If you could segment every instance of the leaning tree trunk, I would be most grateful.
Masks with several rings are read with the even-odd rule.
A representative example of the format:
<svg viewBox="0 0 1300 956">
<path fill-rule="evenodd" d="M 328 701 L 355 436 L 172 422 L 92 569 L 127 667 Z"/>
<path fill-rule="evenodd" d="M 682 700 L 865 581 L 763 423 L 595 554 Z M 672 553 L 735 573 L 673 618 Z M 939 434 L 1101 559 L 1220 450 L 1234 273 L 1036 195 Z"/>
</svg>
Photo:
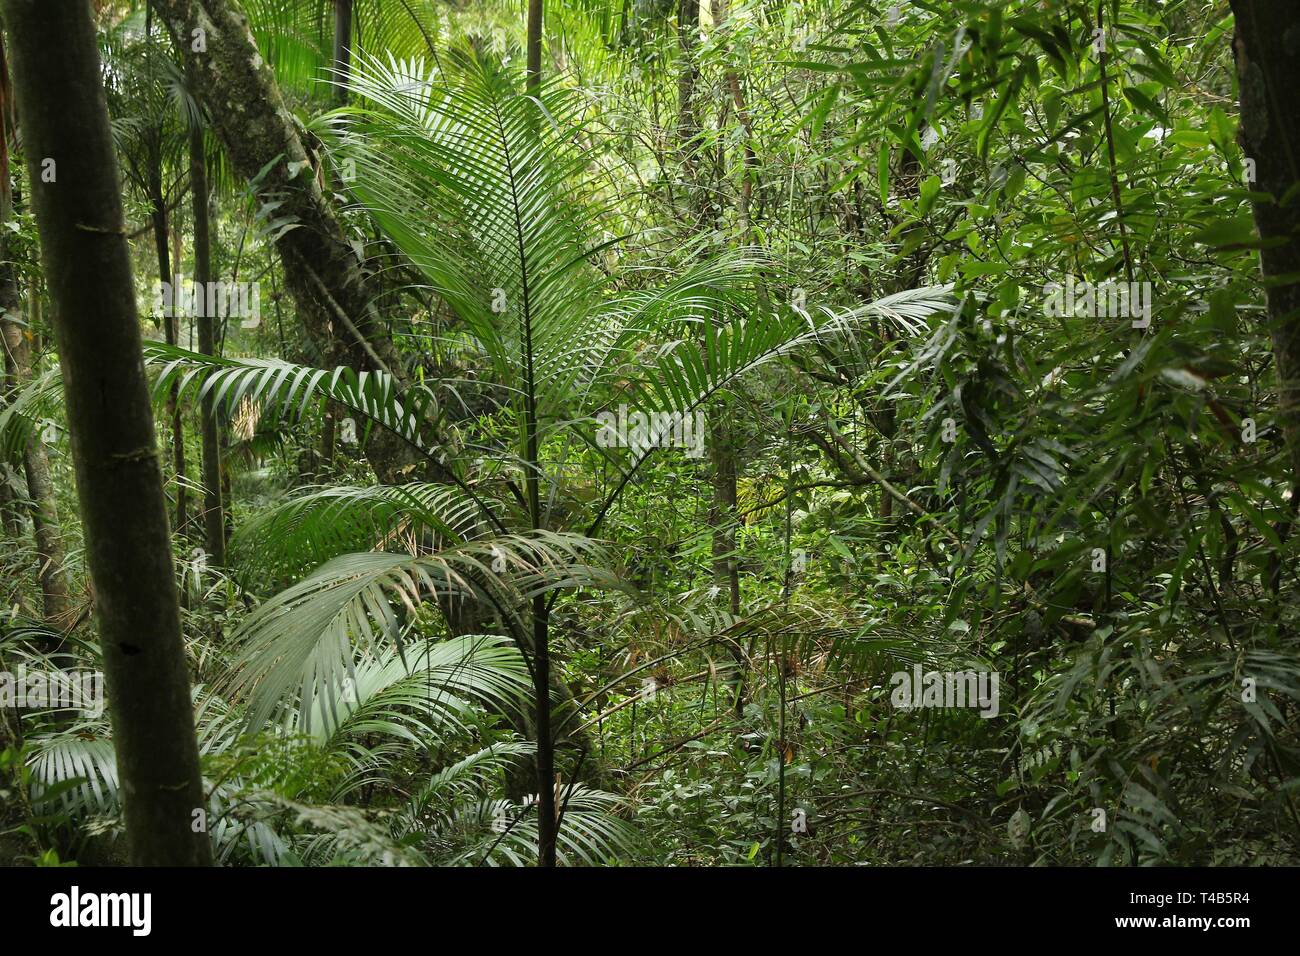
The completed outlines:
<svg viewBox="0 0 1300 956">
<path fill-rule="evenodd" d="M 400 382 L 405 379 L 397 351 L 371 306 L 374 295 L 362 270 L 362 262 L 349 243 L 319 183 L 298 126 L 289 111 L 249 29 L 248 18 L 235 0 L 155 0 L 154 9 L 167 23 L 187 68 L 197 77 L 192 92 L 206 108 L 236 174 L 252 184 L 259 202 L 277 202 L 276 215 L 294 220 L 298 227 L 281 233 L 275 242 L 284 266 L 285 281 L 306 330 L 328 364 L 363 370 L 387 370 Z M 381 481 L 410 481 L 410 466 L 420 461 L 404 442 L 378 429 L 365 450 Z"/>
<path fill-rule="evenodd" d="M 1293 92 L 1300 74 L 1294 52 L 1300 39 L 1300 5 L 1293 0 L 1230 0 L 1237 21 L 1234 47 L 1241 99 L 1240 141 L 1246 157 L 1255 163 L 1257 189 L 1273 198 L 1255 204 L 1255 219 L 1261 238 L 1285 240 L 1260 252 L 1264 278 L 1289 277 L 1267 285 L 1267 301 L 1279 391 L 1279 419 L 1290 458 L 1292 485 L 1300 480 L 1300 281 L 1300 206 L 1293 201 L 1283 206 L 1282 200 L 1300 180 L 1300 101 Z"/>
<path fill-rule="evenodd" d="M 313 172 L 315 166 L 304 145 L 300 129 L 283 100 L 270 69 L 258 51 L 245 14 L 234 0 L 156 0 L 153 7 L 167 22 L 186 65 L 196 76 L 193 92 L 208 110 L 214 128 L 237 174 L 254 185 L 257 198 L 264 203 L 278 201 L 277 216 L 293 219 L 299 227 L 281 233 L 275 243 L 284 264 L 285 280 L 307 331 L 330 364 L 370 370 L 386 369 L 401 376 L 397 353 L 370 306 L 371 292 L 361 269 L 362 263 L 348 241 Z"/>
<path fill-rule="evenodd" d="M 114 155 L 90 3 L 50 3 L 45 0 L 3 0 L 44 270 L 56 308 L 54 317 L 89 568 L 93 580 L 115 751 L 131 860 L 136 865 L 208 865 L 212 859 L 203 819 L 204 800 L 165 502 Z"/>
</svg>

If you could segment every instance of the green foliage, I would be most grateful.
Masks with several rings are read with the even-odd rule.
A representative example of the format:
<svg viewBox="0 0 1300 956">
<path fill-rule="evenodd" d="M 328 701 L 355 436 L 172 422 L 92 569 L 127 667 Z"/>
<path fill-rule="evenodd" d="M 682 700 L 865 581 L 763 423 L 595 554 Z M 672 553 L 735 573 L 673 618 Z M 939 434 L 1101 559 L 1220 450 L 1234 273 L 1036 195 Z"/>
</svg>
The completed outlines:
<svg viewBox="0 0 1300 956">
<path fill-rule="evenodd" d="M 1287 464 L 1246 159 L 1237 144 L 1230 19 L 1221 3 L 1120 0 L 1083 0 L 911 2 L 736 3 L 680 25 L 676 6 L 584 0 L 548 9 L 547 68 L 540 88 L 523 93 L 518 10 L 509 4 L 356 3 L 347 104 L 329 91 L 330 4 L 249 1 L 253 33 L 303 122 L 321 183 L 372 283 L 375 334 L 390 335 L 399 364 L 376 371 L 324 367 L 285 295 L 271 327 L 226 331 L 219 356 L 149 341 L 144 352 L 160 406 L 174 393 L 189 415 L 209 396 L 232 443 L 233 530 L 226 568 L 193 568 L 196 529 L 175 530 L 211 835 L 222 861 L 234 865 L 531 865 L 538 851 L 531 601 L 542 596 L 549 613 L 562 863 L 574 865 L 1097 864 L 1291 864 L 1297 861 L 1300 697 L 1294 475 Z M 0 790 L 22 796 L 0 820 L 3 852 L 40 865 L 120 860 L 118 784 L 107 718 L 18 711 L 22 745 L 4 728 Z M 134 17 L 111 29 L 111 94 L 124 164 L 178 171 L 179 78 Z M 298 226 L 219 181 L 218 258 L 228 272 L 287 287 L 272 237 Z M 48 357 L 32 383 L 0 401 L 0 448 L 9 463 L 60 414 L 59 374 Z M 997 713 L 970 706 L 900 706 L 893 686 L 914 670 L 996 673 Z M 97 650 L 89 613 L 57 660 L 42 653 L 59 635 L 12 614 L 0 638 L 0 664 L 94 667 Z M 601 432 L 618 408 L 700 419 L 705 454 Z M 1059 298 L 1069 283 L 1139 283 L 1150 313 Z M 36 607 L 32 553 L 6 530 L 24 579 L 4 599 Z M 24 219 L 10 253 L 39 280 Z M 76 535 L 69 474 L 60 474 L 62 519 Z M 373 467 L 386 453 L 403 463 L 396 478 Z"/>
</svg>

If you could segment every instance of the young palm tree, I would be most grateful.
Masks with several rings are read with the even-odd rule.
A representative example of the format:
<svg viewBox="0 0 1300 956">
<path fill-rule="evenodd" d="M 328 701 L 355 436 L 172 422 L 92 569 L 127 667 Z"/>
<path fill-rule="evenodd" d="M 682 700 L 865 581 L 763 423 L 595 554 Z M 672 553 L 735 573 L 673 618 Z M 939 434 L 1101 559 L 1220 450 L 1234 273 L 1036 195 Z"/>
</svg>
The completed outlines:
<svg viewBox="0 0 1300 956">
<path fill-rule="evenodd" d="M 291 696 L 274 709 L 274 721 L 251 720 L 246 700 L 229 701 L 218 689 L 202 685 L 195 690 L 199 747 L 209 778 L 205 810 L 214 851 L 222 863 L 253 862 L 272 866 L 303 861 L 368 863 L 389 862 L 452 863 L 511 857 L 528 826 L 521 827 L 490 854 L 491 826 L 469 824 L 487 806 L 496 815 L 497 804 L 485 796 L 502 764 L 532 750 L 526 743 L 496 742 L 442 764 L 393 817 L 389 833 L 375 830 L 376 824 L 346 805 L 352 795 L 375 784 L 400 788 L 392 773 L 407 756 L 458 754 L 490 712 L 508 711 L 527 699 L 529 682 L 522 658 L 506 638 L 482 636 L 412 644 L 403 655 L 392 645 L 357 659 L 342 696 L 328 701 L 318 695 Z M 90 713 L 68 727 L 38 730 L 30 734 L 33 806 L 46 822 L 61 820 L 76 824 L 74 835 L 96 830 L 89 820 L 116 818 L 122 801 L 119 775 L 106 718 Z M 626 829 L 591 814 L 584 829 L 599 836 L 583 849 L 574 833 L 566 843 L 578 858 L 593 862 L 607 857 Z M 0 636 L 0 659 L 37 669 L 50 663 L 23 649 L 18 631 Z M 341 831 L 360 827 L 368 834 L 363 846 Z M 588 800 L 607 808 L 609 799 L 593 793 Z M 419 836 L 427 854 L 411 847 L 411 836 Z"/>
<path fill-rule="evenodd" d="M 354 554 L 336 558 L 259 610 L 241 630 L 263 661 L 281 648 L 280 674 L 299 664 L 298 678 L 328 689 L 342 669 L 347 641 L 401 625 L 393 607 L 449 597 L 486 603 L 525 653 L 532 676 L 538 798 L 538 860 L 553 865 L 558 822 L 551 706 L 550 612 L 560 588 L 620 585 L 594 535 L 642 462 L 662 443 L 667 426 L 692 414 L 751 370 L 830 336 L 852 334 L 866 318 L 891 321 L 914 333 L 926 317 L 950 306 L 945 289 L 920 289 L 847 311 L 759 313 L 755 288 L 772 266 L 747 249 L 722 254 L 657 287 L 626 291 L 632 273 L 614 280 L 610 259 L 620 241 L 604 232 L 614 221 L 601 167 L 579 144 L 583 105 L 555 79 L 522 93 L 517 76 L 488 58 L 460 50 L 441 76 L 417 63 L 358 58 L 351 87 L 359 103 L 337 118 L 331 131 L 338 158 L 356 163 L 355 194 L 455 317 L 451 330 L 427 336 L 441 359 L 454 352 L 483 369 L 476 375 L 401 388 L 392 374 L 314 369 L 268 360 L 217 360 L 160 345 L 150 349 L 159 389 L 196 390 L 228 404 L 252 397 L 273 414 L 295 414 L 322 397 L 346 407 L 443 466 L 450 484 L 319 491 L 283 507 L 278 518 L 300 528 L 342 521 L 341 540 L 363 525 L 386 536 L 416 529 L 434 546 L 409 553 Z M 620 401 L 658 418 L 655 433 L 630 453 L 597 440 L 596 415 Z M 615 489 L 604 500 L 586 503 L 566 493 L 565 465 L 580 453 L 604 456 L 619 472 Z"/>
</svg>

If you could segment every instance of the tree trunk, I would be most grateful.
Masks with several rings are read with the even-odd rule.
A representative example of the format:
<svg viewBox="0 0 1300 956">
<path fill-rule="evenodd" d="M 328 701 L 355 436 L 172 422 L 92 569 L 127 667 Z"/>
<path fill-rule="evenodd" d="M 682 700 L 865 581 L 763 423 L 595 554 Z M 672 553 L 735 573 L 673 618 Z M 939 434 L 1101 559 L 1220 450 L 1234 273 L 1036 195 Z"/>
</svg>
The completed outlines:
<svg viewBox="0 0 1300 956">
<path fill-rule="evenodd" d="M 168 224 L 166 205 L 162 187 L 162 174 L 159 160 L 150 171 L 148 188 L 151 222 L 155 245 L 160 282 L 179 285 L 180 278 L 173 273 L 169 247 L 170 231 Z M 176 505 L 176 529 L 183 529 L 186 522 L 187 496 L 184 478 L 185 470 L 183 431 L 180 415 L 178 392 L 175 385 L 167 397 L 166 409 L 172 432 L 173 467 L 177 476 Z M 163 321 L 165 340 L 169 345 L 177 345 L 179 338 L 179 319 L 175 306 L 177 289 L 173 289 L 173 305 L 165 310 Z"/>
<path fill-rule="evenodd" d="M 552 679 L 549 654 L 549 613 L 546 597 L 539 595 L 532 601 L 533 644 L 534 715 L 537 747 L 536 761 L 538 794 L 538 865 L 542 867 L 555 867 L 557 860 L 558 809 L 556 804 L 555 739 L 552 731 L 551 686 Z"/>
<path fill-rule="evenodd" d="M 729 94 L 742 130 L 743 152 L 741 171 L 741 183 L 737 205 L 738 225 L 742 245 L 748 245 L 752 242 L 751 229 L 751 207 L 758 162 L 754 147 L 755 139 L 752 121 L 744 94 L 740 77 L 734 69 L 728 66 L 724 76 L 725 89 L 724 96 Z M 716 27 L 721 29 L 728 15 L 726 0 L 714 0 L 713 9 Z M 724 56 L 730 56 L 730 51 L 724 49 Z"/>
<path fill-rule="evenodd" d="M 0 460 L 0 517 L 5 532 L 14 537 L 21 535 L 23 529 L 22 518 L 22 502 L 27 498 L 19 488 L 20 479 L 18 469 L 8 461 Z M 0 336 L 0 360 L 0 398 L 7 402 L 12 400 L 17 396 L 16 380 L 11 353 Z M 0 595 L 0 607 L 12 605 L 4 596 Z"/>
<path fill-rule="evenodd" d="M 543 9 L 543 0 L 528 0 L 527 15 L 526 88 L 530 89 L 541 82 L 542 75 L 541 70 L 544 10 Z"/>
<path fill-rule="evenodd" d="M 4 9 L 43 263 L 55 307 L 54 317 L 89 568 L 94 585 L 115 752 L 131 859 L 135 865 L 210 865 L 211 850 L 202 815 L 204 800 L 166 510 L 114 154 L 101 77 L 96 34 L 89 3 L 49 3 L 44 0 L 5 0 Z"/>
<path fill-rule="evenodd" d="M 539 594 L 532 600 L 532 674 L 534 686 L 534 716 L 537 742 L 536 761 L 538 784 L 538 866 L 552 867 L 556 866 L 557 811 L 555 799 L 554 747 L 555 741 L 551 728 L 551 676 L 549 650 L 549 608 L 546 595 Z M 526 492 L 531 527 L 534 533 L 543 527 L 539 474 L 539 438 L 531 331 L 523 344 L 528 361 L 524 386 L 526 399 L 525 426 Z M 529 288 L 526 280 L 523 287 L 524 326 L 529 330 Z"/>
<path fill-rule="evenodd" d="M 275 84 L 273 74 L 259 54 L 245 15 L 234 0 L 156 0 L 155 8 L 169 26 L 184 59 L 197 78 L 193 92 L 202 101 L 237 174 L 254 185 L 257 196 L 263 202 L 281 201 L 276 216 L 293 218 L 299 227 L 283 232 L 275 242 L 284 264 L 285 280 L 307 330 L 330 364 L 373 370 L 385 367 L 400 377 L 401 368 L 391 342 L 380 327 L 369 304 L 371 296 L 358 259 L 318 183 L 299 129 Z"/>
<path fill-rule="evenodd" d="M 16 537 L 21 533 L 22 527 L 19 515 L 19 504 L 16 492 L 17 475 L 9 462 L 0 457 L 0 526 L 7 534 Z M 7 195 L 10 181 L 9 167 L 10 159 L 8 148 L 11 134 L 9 125 L 12 115 L 6 103 L 0 103 L 0 178 Z M 0 364 L 0 401 L 8 401 L 16 394 L 17 384 L 9 368 L 12 358 L 6 351 Z M 2 32 L 0 32 L 0 82 L 7 91 L 10 85 Z"/>
<path fill-rule="evenodd" d="M 69 625 L 69 595 L 65 567 L 65 553 L 60 529 L 55 493 L 41 430 L 35 429 L 23 448 L 23 464 L 30 500 L 37 559 L 37 575 L 42 595 L 44 618 L 49 625 L 61 630 Z M 33 374 L 31 340 L 35 327 L 35 297 L 26 332 L 17 320 L 21 312 L 17 279 L 4 237 L 9 232 L 0 228 L 0 321 L 8 361 L 12 364 L 13 386 L 16 392 L 29 383 Z M 10 219 L 12 207 L 9 179 L 6 174 L 0 185 L 0 227 Z"/>
<path fill-rule="evenodd" d="M 334 0 L 335 21 L 334 26 L 333 63 L 335 73 L 334 80 L 338 85 L 335 89 L 334 100 L 340 104 L 346 103 L 350 78 L 351 40 L 353 8 L 352 0 Z"/>
<path fill-rule="evenodd" d="M 725 595 L 727 608 L 733 616 L 740 617 L 741 602 L 736 530 L 737 522 L 737 464 L 732 433 L 727 421 L 728 409 L 720 401 L 716 401 L 706 412 L 711 470 L 711 498 L 708 520 L 711 530 L 712 569 L 714 585 L 720 596 Z M 747 697 L 747 666 L 744 652 L 739 646 L 731 646 L 735 671 L 732 680 L 733 707 L 738 718 L 743 713 Z"/>
<path fill-rule="evenodd" d="M 220 445 L 214 397 L 210 393 L 201 398 L 200 409 L 203 495 L 202 518 L 206 551 L 212 564 L 219 567 L 225 565 L 225 537 Z M 193 202 L 194 240 L 194 283 L 205 291 L 212 280 L 210 226 L 207 171 L 202 127 L 196 123 L 191 129 L 189 145 L 190 161 L 189 175 Z M 207 355 L 215 355 L 215 318 L 205 295 L 205 307 L 197 316 L 198 350 Z"/>
<path fill-rule="evenodd" d="M 22 529 L 18 513 L 19 507 L 13 484 L 17 481 L 16 473 L 9 462 L 0 460 L 0 527 L 7 536 L 18 537 Z M 0 369 L 0 394 L 7 394 L 9 387 L 9 375 Z"/>
<path fill-rule="evenodd" d="M 739 616 L 741 604 L 736 528 L 737 524 L 738 468 L 729 412 L 724 399 L 718 398 L 706 410 L 712 490 L 708 519 L 711 529 L 712 569 L 714 585 L 726 598 L 726 606 L 733 616 Z M 699 28 L 698 0 L 693 0 L 694 12 L 688 11 L 682 27 L 682 54 L 686 59 L 678 80 L 686 126 L 698 132 L 698 115 L 694 100 L 699 71 L 691 49 L 696 40 Z M 691 161 L 686 170 L 699 201 L 697 209 L 700 220 L 710 219 L 709 228 L 720 228 L 721 205 L 706 199 L 715 190 L 702 188 L 697 165 Z M 742 716 L 747 696 L 747 667 L 744 650 L 734 645 L 731 649 L 735 668 L 732 680 L 734 709 L 737 716 Z M 749 121 L 738 79 L 728 68 L 724 73 L 723 99 L 733 98 L 739 119 L 748 135 Z M 743 243 L 749 231 L 750 155 L 747 143 L 739 209 Z M 714 1 L 711 10 L 716 26 L 723 25 L 727 14 L 725 5 Z M 711 317 L 705 335 L 716 335 L 716 321 Z M 683 79 L 689 79 L 689 89 L 681 87 Z"/>
<path fill-rule="evenodd" d="M 398 353 L 370 304 L 374 296 L 365 279 L 358 256 L 348 242 L 314 172 L 316 164 L 308 154 L 300 129 L 284 102 L 271 71 L 259 53 L 246 16 L 234 0 L 155 0 L 154 7 L 168 25 L 187 66 L 197 77 L 192 93 L 204 104 L 235 172 L 253 185 L 259 201 L 279 203 L 275 215 L 292 218 L 299 226 L 280 234 L 275 243 L 283 263 L 286 284 L 298 307 L 298 314 L 327 365 L 388 371 L 401 383 L 405 378 Z M 379 428 L 368 443 L 367 455 L 382 481 L 410 481 L 410 474 L 400 470 L 420 460 L 398 439 Z"/>
<path fill-rule="evenodd" d="M 24 471 L 32 504 L 33 529 L 38 565 L 37 569 L 42 595 L 45 622 L 58 630 L 68 629 L 72 623 L 64 551 L 53 482 L 46 452 L 39 431 L 29 438 L 24 453 Z M 49 650 L 58 650 L 60 645 Z"/>
<path fill-rule="evenodd" d="M 40 429 L 36 429 L 27 441 L 22 454 L 37 556 L 37 577 L 42 595 L 44 619 L 47 623 L 59 629 L 68 627 L 70 602 L 65 567 L 66 559 L 60 528 L 54 487 Z M 21 387 L 31 380 L 31 350 L 22 329 L 14 322 L 4 321 L 3 328 L 5 347 L 11 361 L 13 377 L 16 387 Z M 11 312 L 17 309 L 17 297 L 10 274 L 0 279 L 0 309 Z"/>
<path fill-rule="evenodd" d="M 336 426 L 340 416 L 347 418 L 346 412 L 335 403 L 326 401 L 323 409 L 320 441 L 318 455 L 319 460 L 317 471 L 320 476 L 329 474 L 334 462 L 336 446 Z"/>
<path fill-rule="evenodd" d="M 1279 391 L 1279 419 L 1290 459 L 1292 487 L 1300 480 L 1300 283 L 1294 279 L 1300 271 L 1300 207 L 1293 201 L 1284 206 L 1281 201 L 1300 179 L 1300 100 L 1293 95 L 1300 72 L 1296 67 L 1296 47 L 1300 40 L 1300 6 L 1291 0 L 1230 0 L 1237 21 L 1234 48 L 1241 100 L 1240 141 L 1246 158 L 1255 161 L 1256 190 L 1270 194 L 1273 201 L 1255 203 L 1255 220 L 1262 239 L 1282 238 L 1286 242 L 1260 250 L 1264 278 L 1288 276 L 1289 280 L 1267 285 L 1267 301 Z"/>
<path fill-rule="evenodd" d="M 681 0 L 679 7 L 678 24 L 679 54 L 677 139 L 689 199 L 693 199 L 698 191 L 695 176 L 696 156 L 697 150 L 695 139 L 699 131 L 699 124 L 695 108 L 695 89 L 699 74 L 699 70 L 694 51 L 698 42 L 700 13 L 699 0 Z"/>
</svg>

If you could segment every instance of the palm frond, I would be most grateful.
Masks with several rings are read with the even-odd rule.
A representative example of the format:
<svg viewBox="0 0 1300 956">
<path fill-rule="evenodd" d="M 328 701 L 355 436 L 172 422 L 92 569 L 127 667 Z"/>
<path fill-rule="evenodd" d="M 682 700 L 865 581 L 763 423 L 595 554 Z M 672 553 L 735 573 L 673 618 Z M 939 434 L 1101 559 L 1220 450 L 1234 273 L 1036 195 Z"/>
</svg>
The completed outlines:
<svg viewBox="0 0 1300 956">
<path fill-rule="evenodd" d="M 344 553 L 366 550 L 405 551 L 413 555 L 471 539 L 484 532 L 477 502 L 471 501 L 456 489 L 442 485 L 415 483 L 398 486 L 333 486 L 303 491 L 244 522 L 231 540 L 230 556 L 250 581 L 279 580 L 287 576 L 297 577 Z"/>
<path fill-rule="evenodd" d="M 423 557 L 380 552 L 342 555 L 260 606 L 244 621 L 234 638 L 242 647 L 234 667 L 231 691 L 237 696 L 250 695 L 250 724 L 257 728 L 297 695 L 303 702 L 300 728 L 310 733 L 316 699 L 337 703 L 347 680 L 356 681 L 354 651 L 369 652 L 404 641 L 405 631 L 426 602 L 482 601 L 508 622 L 526 597 L 563 587 L 615 587 L 620 583 L 600 566 L 601 550 L 595 542 L 580 536 L 541 532 L 529 536 L 501 536 L 473 541 Z"/>
<path fill-rule="evenodd" d="M 600 211 L 585 180 L 590 159 L 570 139 L 581 125 L 582 103 L 556 81 L 527 96 L 517 79 L 492 60 L 461 51 L 449 59 L 451 75 L 410 79 L 409 65 L 372 58 L 359 64 L 353 83 L 362 103 L 346 113 L 338 128 L 338 151 L 358 165 L 355 193 L 484 349 L 499 383 L 534 382 L 544 417 L 564 405 L 586 367 L 574 354 L 580 352 L 603 278 L 588 260 L 599 247 L 595 222 Z"/>
<path fill-rule="evenodd" d="M 32 437 L 48 427 L 62 397 L 62 378 L 58 367 L 52 367 L 30 381 L 0 408 L 0 455 L 7 457 L 16 456 Z M 50 434 L 58 434 L 56 427 Z"/>
<path fill-rule="evenodd" d="M 527 866 L 535 862 L 537 841 L 536 798 L 529 796 L 521 804 L 500 798 L 458 803 L 435 820 L 426 821 L 423 838 L 442 852 L 445 863 L 449 865 Z M 636 838 L 634 827 L 617 815 L 627 803 L 621 796 L 575 784 L 557 788 L 557 803 L 566 806 L 557 835 L 557 863 L 570 866 L 599 865 L 631 854 Z"/>
</svg>

